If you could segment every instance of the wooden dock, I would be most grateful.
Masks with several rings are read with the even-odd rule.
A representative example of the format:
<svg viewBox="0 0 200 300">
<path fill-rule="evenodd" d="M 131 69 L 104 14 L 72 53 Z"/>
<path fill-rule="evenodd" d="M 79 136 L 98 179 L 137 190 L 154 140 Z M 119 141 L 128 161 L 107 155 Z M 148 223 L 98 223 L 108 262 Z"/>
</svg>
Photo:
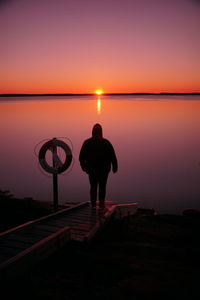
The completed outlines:
<svg viewBox="0 0 200 300">
<path fill-rule="evenodd" d="M 102 212 L 93 209 L 92 210 L 88 202 L 79 204 L 78 204 L 43 217 L 26 223 L 4 232 L 0 234 L 0 280 L 12 279 L 21 275 L 29 268 L 38 262 L 52 254 L 61 248 L 69 241 L 82 242 L 87 242 L 94 236 L 96 232 L 102 228 L 115 212 L 117 218 L 137 211 L 137 204 L 129 205 L 128 208 L 123 205 L 109 204 L 106 211 Z"/>
</svg>

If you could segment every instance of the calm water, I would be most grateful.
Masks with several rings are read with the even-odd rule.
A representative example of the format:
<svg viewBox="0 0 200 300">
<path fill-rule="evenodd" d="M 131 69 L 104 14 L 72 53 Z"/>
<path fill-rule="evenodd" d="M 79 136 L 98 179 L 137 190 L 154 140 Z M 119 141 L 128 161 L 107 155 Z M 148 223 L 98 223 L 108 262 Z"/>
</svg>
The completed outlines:
<svg viewBox="0 0 200 300">
<path fill-rule="evenodd" d="M 59 175 L 59 203 L 70 201 L 88 201 L 89 187 L 87 175 L 83 173 L 79 165 L 78 156 L 83 141 L 91 135 L 92 126 L 97 122 L 102 125 L 105 137 L 111 141 L 117 154 L 119 165 L 119 170 L 117 174 L 110 174 L 107 189 L 107 199 L 111 201 L 124 202 L 138 202 L 140 207 L 154 208 L 159 212 L 181 213 L 184 208 L 200 208 L 200 96 L 117 96 L 87 97 L 54 97 L 0 98 L 0 190 L 10 190 L 13 195 L 20 197 L 31 197 L 38 200 L 52 201 L 52 178 L 39 168 L 37 154 L 40 148 L 45 141 L 54 137 L 64 137 L 69 138 L 73 146 L 74 162 L 64 175 Z M 70 145 L 68 139 L 64 141 Z M 63 156 L 61 149 L 59 155 Z"/>
</svg>

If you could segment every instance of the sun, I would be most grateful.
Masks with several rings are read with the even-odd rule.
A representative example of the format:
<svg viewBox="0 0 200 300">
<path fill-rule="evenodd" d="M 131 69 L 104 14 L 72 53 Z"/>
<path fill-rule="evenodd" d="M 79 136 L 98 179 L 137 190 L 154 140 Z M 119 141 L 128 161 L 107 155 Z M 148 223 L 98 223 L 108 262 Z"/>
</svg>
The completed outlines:
<svg viewBox="0 0 200 300">
<path fill-rule="evenodd" d="M 101 89 L 96 89 L 95 92 L 95 94 L 100 95 L 104 94 L 103 93 L 103 90 Z"/>
</svg>

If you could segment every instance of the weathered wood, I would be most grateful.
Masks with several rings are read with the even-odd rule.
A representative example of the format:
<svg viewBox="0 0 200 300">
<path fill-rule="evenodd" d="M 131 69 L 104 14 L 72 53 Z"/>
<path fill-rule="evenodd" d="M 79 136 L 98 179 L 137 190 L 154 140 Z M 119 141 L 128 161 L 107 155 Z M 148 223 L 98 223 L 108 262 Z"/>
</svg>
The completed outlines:
<svg viewBox="0 0 200 300">
<path fill-rule="evenodd" d="M 89 231 L 87 235 L 85 235 L 84 240 L 84 241 L 88 241 L 91 240 L 94 235 L 103 227 L 113 214 L 116 208 L 116 206 L 114 205 L 110 207 L 109 207 L 106 212 L 102 214 L 95 226 Z"/>
<path fill-rule="evenodd" d="M 3 247 L 10 247 L 15 248 L 20 250 L 27 249 L 25 248 L 29 247 L 30 243 L 28 243 L 25 241 L 21 242 L 20 240 L 20 242 L 15 240 L 6 239 L 1 245 Z"/>
<path fill-rule="evenodd" d="M 95 220 L 89 221 L 91 220 L 76 219 L 76 215 L 74 219 L 72 218 L 68 218 L 64 221 L 63 219 L 63 221 L 57 220 L 51 221 L 49 224 L 56 226 L 63 226 L 70 222 L 73 222 L 75 224 L 82 224 L 84 221 L 84 224 L 95 224 L 96 222 Z"/>
<path fill-rule="evenodd" d="M 58 229 L 54 226 L 53 226 L 46 224 L 38 224 L 37 226 L 36 224 L 36 229 L 38 229 L 52 233 L 56 232 L 57 230 Z"/>
<path fill-rule="evenodd" d="M 54 233 L 38 242 L 23 251 L 19 252 L 18 254 L 6 261 L 0 265 L 0 279 L 3 280 L 15 278 L 23 274 L 29 267 L 33 265 L 37 262 L 47 257 L 56 251 L 64 245 L 70 238 L 70 228 L 67 226 Z"/>
<path fill-rule="evenodd" d="M 22 273 L 30 266 L 36 262 L 50 255 L 64 245 L 67 241 L 72 240 L 79 242 L 83 242 L 90 241 L 95 234 L 104 226 L 115 212 L 115 217 L 121 217 L 126 215 L 133 214 L 137 211 L 137 207 L 136 203 L 125 205 L 114 205 L 113 203 L 109 205 L 106 211 L 91 209 L 88 202 L 75 205 L 75 206 L 66 208 L 60 211 L 26 223 L 0 234 L 0 275 L 2 279 L 13 277 L 17 274 Z"/>
<path fill-rule="evenodd" d="M 136 214 L 138 209 L 138 203 L 128 203 L 126 204 L 116 204 L 115 218 L 120 219 L 124 217 L 125 217 Z"/>
<path fill-rule="evenodd" d="M 5 246 L 1 246 L 0 248 L 0 252 L 1 254 L 5 254 L 5 253 L 9 256 L 15 256 L 19 251 L 18 249 L 11 247 Z"/>
<path fill-rule="evenodd" d="M 21 231 L 19 232 L 25 231 L 25 232 L 32 228 L 35 224 L 40 223 L 44 223 L 47 221 L 45 220 L 56 218 L 59 216 L 63 215 L 66 213 L 68 214 L 72 213 L 78 209 L 79 209 L 85 206 L 88 206 L 88 202 L 82 202 L 84 203 L 79 203 L 71 207 L 66 208 L 62 210 L 39 218 L 25 223 L 0 233 L 0 240 L 14 231 L 14 232 Z"/>
</svg>

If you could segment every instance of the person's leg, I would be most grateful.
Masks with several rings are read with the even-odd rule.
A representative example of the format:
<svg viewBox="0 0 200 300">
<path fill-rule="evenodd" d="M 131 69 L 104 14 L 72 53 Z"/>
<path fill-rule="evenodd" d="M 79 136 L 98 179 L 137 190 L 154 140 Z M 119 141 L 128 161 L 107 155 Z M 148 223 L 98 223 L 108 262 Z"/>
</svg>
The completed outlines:
<svg viewBox="0 0 200 300">
<path fill-rule="evenodd" d="M 108 173 L 102 173 L 99 177 L 99 203 L 100 207 L 104 207 L 105 205 L 106 188 L 106 186 L 108 177 Z"/>
<path fill-rule="evenodd" d="M 90 199 L 92 207 L 95 207 L 96 206 L 97 194 L 97 177 L 93 174 L 89 174 L 90 190 Z"/>
</svg>

